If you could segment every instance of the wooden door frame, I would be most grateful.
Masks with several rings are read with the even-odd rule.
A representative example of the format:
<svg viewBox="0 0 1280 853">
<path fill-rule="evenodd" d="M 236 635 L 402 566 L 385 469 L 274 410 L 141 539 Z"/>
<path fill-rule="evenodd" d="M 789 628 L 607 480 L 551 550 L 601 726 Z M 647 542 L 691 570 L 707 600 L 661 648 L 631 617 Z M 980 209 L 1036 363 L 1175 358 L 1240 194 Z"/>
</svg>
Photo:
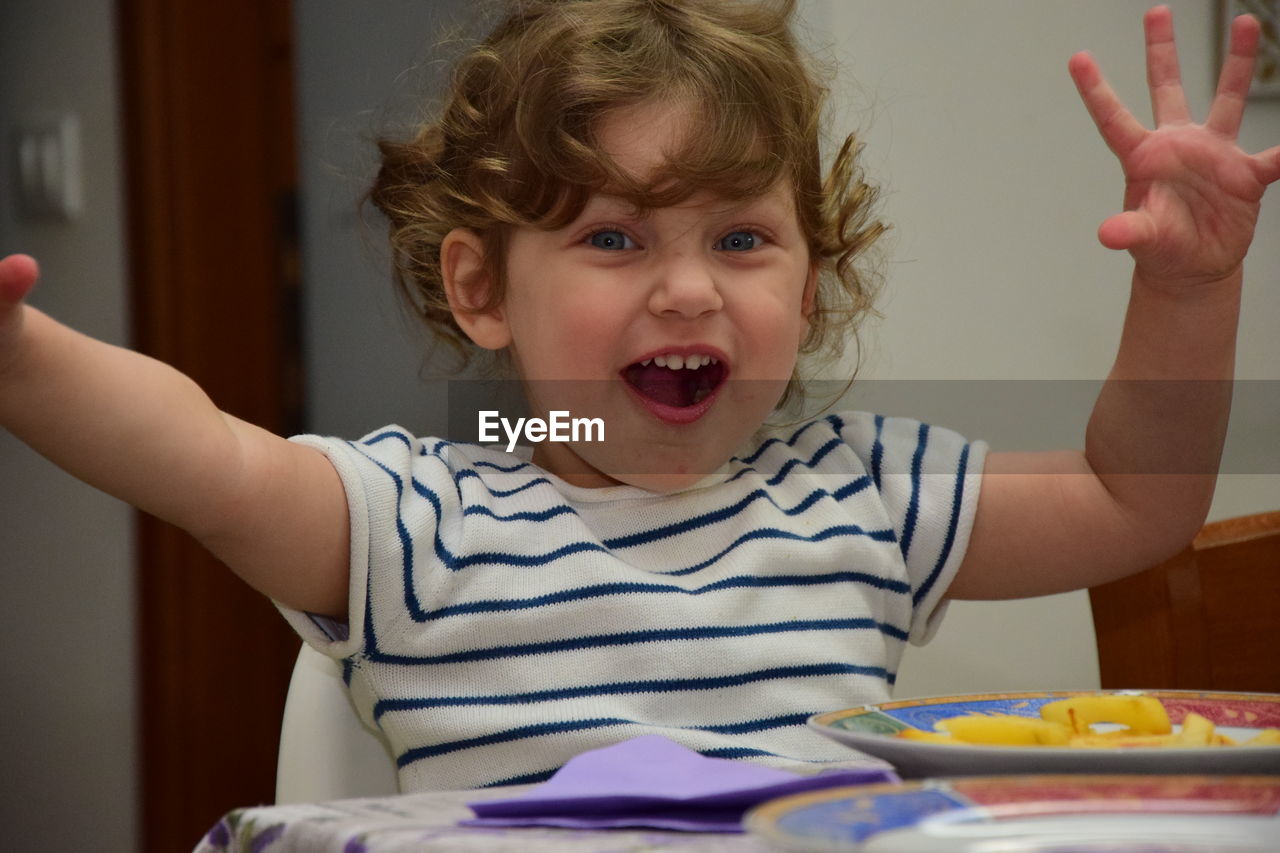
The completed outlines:
<svg viewBox="0 0 1280 853">
<path fill-rule="evenodd" d="M 136 349 L 173 365 L 197 381 L 222 409 L 283 435 L 299 430 L 301 420 L 295 211 L 296 181 L 290 0 L 120 0 L 117 6 L 127 188 L 132 341 Z M 189 850 L 223 813 L 233 807 L 272 801 L 281 710 L 298 641 L 269 602 L 244 584 L 183 532 L 142 515 L 137 524 L 140 785 L 140 833 L 145 851 Z"/>
</svg>

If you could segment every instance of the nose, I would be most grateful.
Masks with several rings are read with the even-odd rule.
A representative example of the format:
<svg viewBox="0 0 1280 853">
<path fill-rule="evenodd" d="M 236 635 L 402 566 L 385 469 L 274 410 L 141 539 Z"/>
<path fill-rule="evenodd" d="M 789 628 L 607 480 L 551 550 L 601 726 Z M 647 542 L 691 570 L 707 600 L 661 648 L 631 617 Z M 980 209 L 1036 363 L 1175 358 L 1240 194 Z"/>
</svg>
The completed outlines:
<svg viewBox="0 0 1280 853">
<path fill-rule="evenodd" d="M 651 312 L 659 316 L 694 319 L 720 311 L 724 304 L 715 276 L 705 260 L 689 254 L 682 254 L 666 259 L 654 272 L 654 280 L 649 302 Z"/>
</svg>

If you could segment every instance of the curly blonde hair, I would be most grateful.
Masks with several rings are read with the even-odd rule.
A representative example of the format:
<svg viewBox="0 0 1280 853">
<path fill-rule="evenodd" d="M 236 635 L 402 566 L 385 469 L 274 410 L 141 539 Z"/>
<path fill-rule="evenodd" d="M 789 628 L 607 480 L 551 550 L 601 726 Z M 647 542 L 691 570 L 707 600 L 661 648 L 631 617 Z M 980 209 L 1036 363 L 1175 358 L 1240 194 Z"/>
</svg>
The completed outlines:
<svg viewBox="0 0 1280 853">
<path fill-rule="evenodd" d="M 410 141 L 380 140 L 382 164 L 369 198 L 389 222 L 396 283 L 423 321 L 466 362 L 474 349 L 452 316 L 442 281 L 439 250 L 446 235 L 457 226 L 474 230 L 483 241 L 491 288 L 481 311 L 498 306 L 504 297 L 506 245 L 512 227 L 561 228 L 576 219 L 592 194 L 606 190 L 644 209 L 677 204 L 701 191 L 734 201 L 763 193 L 781 180 L 791 181 L 799 223 L 820 270 L 813 312 L 801 355 L 841 352 L 845 338 L 872 309 L 878 279 L 861 259 L 886 227 L 872 213 L 878 191 L 865 181 L 856 161 L 861 148 L 853 135 L 846 138 L 824 178 L 820 152 L 822 113 L 827 93 L 789 29 L 796 0 L 514 0 L 491 34 L 455 63 L 450 90 L 437 119 L 422 126 Z M 656 100 L 685 100 L 698 105 L 680 151 L 642 181 L 624 172 L 604 153 L 595 136 L 610 111 Z M 792 400 L 803 388 L 796 374 L 782 402 Z"/>
</svg>

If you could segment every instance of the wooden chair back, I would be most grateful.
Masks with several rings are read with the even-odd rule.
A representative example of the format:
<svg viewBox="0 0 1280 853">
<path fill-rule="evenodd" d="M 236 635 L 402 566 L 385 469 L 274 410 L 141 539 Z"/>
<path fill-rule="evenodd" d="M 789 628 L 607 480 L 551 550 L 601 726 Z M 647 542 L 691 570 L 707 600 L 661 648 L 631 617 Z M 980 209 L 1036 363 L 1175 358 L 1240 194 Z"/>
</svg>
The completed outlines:
<svg viewBox="0 0 1280 853">
<path fill-rule="evenodd" d="M 1103 688 L 1156 688 L 1280 692 L 1280 511 L 1276 511 L 1206 524 L 1191 546 L 1168 561 L 1136 575 L 1091 589 L 1090 594 Z"/>
</svg>

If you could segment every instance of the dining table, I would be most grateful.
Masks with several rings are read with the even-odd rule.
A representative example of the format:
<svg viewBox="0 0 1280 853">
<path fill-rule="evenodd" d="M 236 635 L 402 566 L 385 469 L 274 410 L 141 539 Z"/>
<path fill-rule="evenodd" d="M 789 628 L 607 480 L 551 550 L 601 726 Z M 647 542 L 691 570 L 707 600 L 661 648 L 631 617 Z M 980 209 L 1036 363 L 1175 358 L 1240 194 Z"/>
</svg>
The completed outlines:
<svg viewBox="0 0 1280 853">
<path fill-rule="evenodd" d="M 1280 836 L 1280 694 L 1162 690 L 1128 691 L 1032 691 L 902 700 L 816 715 L 809 725 L 851 749 L 849 760 L 801 773 L 706 756 L 654 734 L 574 755 L 544 784 L 236 808 L 220 818 L 196 845 L 194 853 L 389 853 L 431 851 L 519 851 L 523 853 L 666 851 L 748 853 L 795 848 L 850 849 L 874 838 L 877 845 L 908 840 L 907 850 L 945 838 L 1027 839 L 1027 850 L 1050 838 L 1079 850 L 1114 849 L 1122 836 L 1145 850 L 1232 850 L 1272 853 Z M 1140 711 L 1171 718 L 1178 727 L 1157 745 L 1144 741 L 1128 748 L 1037 744 L 1026 746 L 995 741 L 938 743 L 937 725 L 965 720 L 1050 722 L 1063 707 L 1119 725 Z M 930 738 L 900 736 L 911 731 L 932 733 Z"/>
<path fill-rule="evenodd" d="M 760 853 L 777 849 L 743 833 L 673 831 L 653 829 L 566 829 L 547 827 L 464 826 L 458 822 L 474 816 L 467 803 L 516 795 L 534 786 L 512 786 L 477 790 L 431 792 L 325 802 L 241 807 L 223 815 L 194 848 L 194 853 L 422 853 L 426 851 L 518 851 L 522 853 L 639 853 L 643 851 L 678 851 L 682 853 Z"/>
</svg>

